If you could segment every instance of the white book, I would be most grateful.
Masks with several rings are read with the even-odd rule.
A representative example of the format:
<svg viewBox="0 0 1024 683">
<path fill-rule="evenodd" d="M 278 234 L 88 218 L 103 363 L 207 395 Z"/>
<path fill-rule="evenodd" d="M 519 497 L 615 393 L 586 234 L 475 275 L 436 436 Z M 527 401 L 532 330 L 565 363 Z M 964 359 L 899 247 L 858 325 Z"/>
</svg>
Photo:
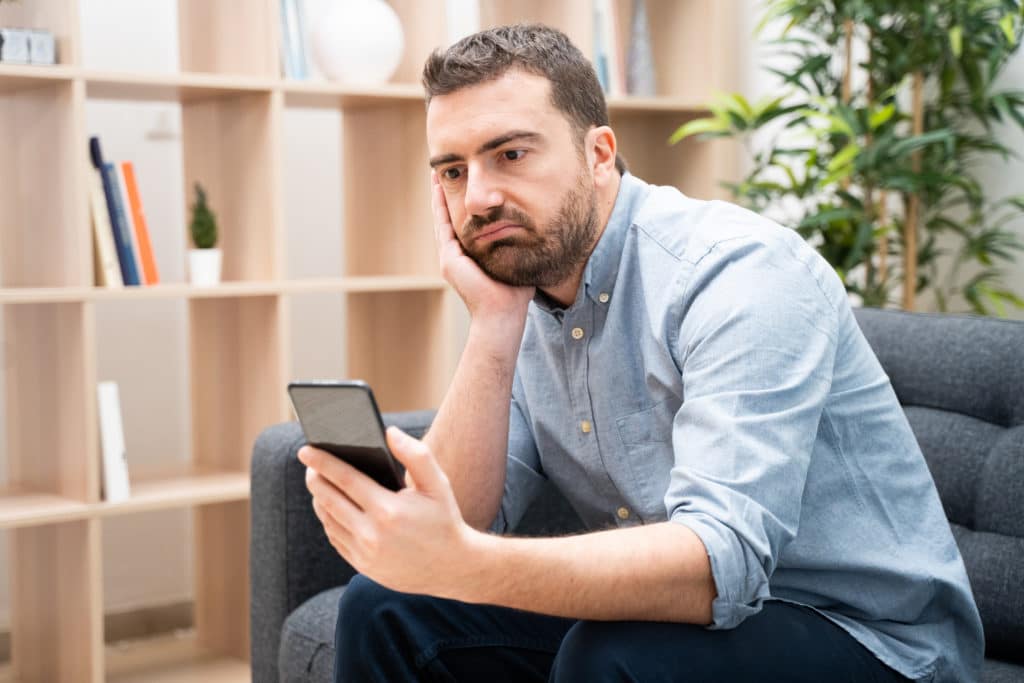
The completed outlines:
<svg viewBox="0 0 1024 683">
<path fill-rule="evenodd" d="M 130 498 L 130 492 L 124 435 L 118 387 L 116 382 L 104 381 L 99 383 L 97 388 L 102 458 L 102 477 L 104 497 L 108 502 L 117 502 Z"/>
<path fill-rule="evenodd" d="M 480 7 L 479 0 L 445 0 L 445 10 L 447 41 L 450 46 L 462 38 L 480 31 Z"/>
<path fill-rule="evenodd" d="M 90 205 L 93 229 L 96 270 L 96 284 L 108 288 L 123 288 L 123 281 L 119 263 L 102 182 L 99 171 L 91 167 L 88 171 L 89 180 Z"/>
</svg>

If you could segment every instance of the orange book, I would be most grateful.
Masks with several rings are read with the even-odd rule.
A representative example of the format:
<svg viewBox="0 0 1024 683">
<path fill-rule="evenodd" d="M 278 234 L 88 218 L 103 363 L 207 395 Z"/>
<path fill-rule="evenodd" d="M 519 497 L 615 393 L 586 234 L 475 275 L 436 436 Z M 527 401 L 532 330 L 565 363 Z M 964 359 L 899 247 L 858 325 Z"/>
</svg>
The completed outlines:
<svg viewBox="0 0 1024 683">
<path fill-rule="evenodd" d="M 146 286 L 159 283 L 159 277 L 140 197 L 132 162 L 127 161 L 120 164 L 125 183 L 125 187 L 135 232 L 134 236 L 138 251 L 142 274 L 142 281 Z"/>
</svg>

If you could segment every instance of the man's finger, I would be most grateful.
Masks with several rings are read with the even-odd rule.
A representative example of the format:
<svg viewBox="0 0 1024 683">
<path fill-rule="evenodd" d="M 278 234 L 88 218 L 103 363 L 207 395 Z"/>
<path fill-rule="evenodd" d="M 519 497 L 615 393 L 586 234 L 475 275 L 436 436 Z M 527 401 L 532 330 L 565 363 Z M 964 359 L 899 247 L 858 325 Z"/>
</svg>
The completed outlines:
<svg viewBox="0 0 1024 683">
<path fill-rule="evenodd" d="M 445 474 L 431 452 L 423 442 L 408 435 L 398 428 L 393 426 L 387 429 L 386 435 L 389 447 L 396 458 L 405 466 L 407 474 L 411 476 L 418 490 L 426 492 L 439 492 L 450 486 Z"/>
<path fill-rule="evenodd" d="M 310 447 L 299 450 L 299 460 L 314 470 L 354 503 L 359 509 L 371 512 L 378 509 L 381 497 L 392 493 L 381 486 L 376 481 L 334 455 L 320 449 Z"/>
</svg>

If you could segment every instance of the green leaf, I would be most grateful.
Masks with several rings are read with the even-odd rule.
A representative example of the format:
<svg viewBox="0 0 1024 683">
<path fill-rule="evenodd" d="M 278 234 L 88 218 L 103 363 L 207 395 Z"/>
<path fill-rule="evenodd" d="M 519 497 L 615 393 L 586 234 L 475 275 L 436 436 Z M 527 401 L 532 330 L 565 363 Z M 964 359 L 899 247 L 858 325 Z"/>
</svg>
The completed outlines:
<svg viewBox="0 0 1024 683">
<path fill-rule="evenodd" d="M 674 145 L 686 138 L 697 134 L 706 133 L 724 133 L 729 131 L 729 125 L 725 122 L 717 118 L 703 118 L 690 121 L 676 129 L 676 130 L 670 137 L 668 141 L 668 145 Z"/>
<path fill-rule="evenodd" d="M 962 49 L 963 27 L 958 25 L 951 28 L 948 33 L 949 37 L 950 46 L 954 56 L 958 59 L 962 56 Z"/>
<path fill-rule="evenodd" d="M 872 131 L 874 131 L 878 129 L 890 120 L 896 112 L 896 107 L 892 103 L 872 113 L 869 119 L 869 126 Z"/>
<path fill-rule="evenodd" d="M 1012 46 L 1016 45 L 1017 40 L 1014 29 L 1014 17 L 1012 13 L 1008 13 L 1003 16 L 999 22 L 999 25 L 1008 43 Z"/>
<path fill-rule="evenodd" d="M 854 143 L 850 143 L 837 153 L 829 163 L 827 169 L 831 174 L 836 171 L 853 163 L 857 156 L 860 150 L 858 145 Z"/>
</svg>

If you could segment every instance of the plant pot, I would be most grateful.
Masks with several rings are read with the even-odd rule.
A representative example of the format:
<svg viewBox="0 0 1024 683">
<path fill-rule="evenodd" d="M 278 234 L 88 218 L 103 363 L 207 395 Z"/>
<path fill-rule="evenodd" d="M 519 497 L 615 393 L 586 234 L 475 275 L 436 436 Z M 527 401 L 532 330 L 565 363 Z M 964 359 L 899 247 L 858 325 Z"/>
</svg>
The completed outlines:
<svg viewBox="0 0 1024 683">
<path fill-rule="evenodd" d="M 189 271 L 191 284 L 195 286 L 214 286 L 220 282 L 221 275 L 222 253 L 220 249 L 189 249 Z"/>
</svg>

